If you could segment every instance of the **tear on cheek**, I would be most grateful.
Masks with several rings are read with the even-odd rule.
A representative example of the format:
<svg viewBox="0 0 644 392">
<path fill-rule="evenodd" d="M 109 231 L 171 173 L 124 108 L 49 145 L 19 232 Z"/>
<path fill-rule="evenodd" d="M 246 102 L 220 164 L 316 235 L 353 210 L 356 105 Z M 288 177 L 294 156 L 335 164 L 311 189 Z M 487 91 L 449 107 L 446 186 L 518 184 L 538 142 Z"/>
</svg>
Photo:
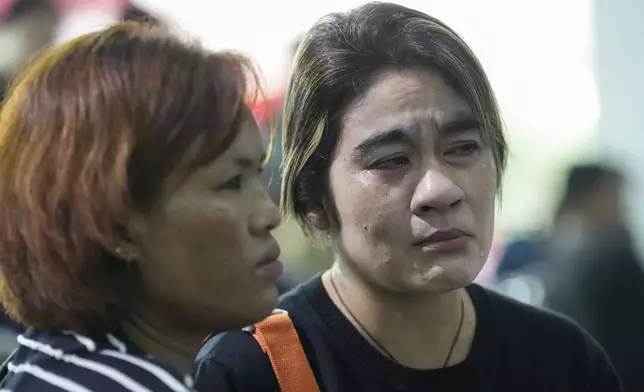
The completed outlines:
<svg viewBox="0 0 644 392">
<path fill-rule="evenodd" d="M 378 178 L 378 174 L 374 172 L 370 171 L 359 171 L 355 177 L 355 182 L 357 182 L 363 188 L 367 188 L 371 186 Z"/>
</svg>

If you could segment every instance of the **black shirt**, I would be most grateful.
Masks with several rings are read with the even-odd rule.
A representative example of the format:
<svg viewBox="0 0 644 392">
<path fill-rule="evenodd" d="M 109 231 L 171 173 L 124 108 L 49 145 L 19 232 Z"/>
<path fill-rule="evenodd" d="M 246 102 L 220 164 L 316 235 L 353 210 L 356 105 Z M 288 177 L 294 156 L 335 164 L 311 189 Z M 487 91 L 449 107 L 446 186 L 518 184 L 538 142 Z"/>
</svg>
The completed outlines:
<svg viewBox="0 0 644 392">
<path fill-rule="evenodd" d="M 9 372 L 1 391 L 74 392 L 185 392 L 193 391 L 193 382 L 190 376 L 181 376 L 176 370 L 146 354 L 130 342 L 111 334 L 98 338 L 92 338 L 71 332 L 48 333 L 29 330 L 18 338 L 18 350 L 9 364 Z"/>
<path fill-rule="evenodd" d="M 280 300 L 280 307 L 290 313 L 322 392 L 389 391 L 509 391 L 513 392 L 600 391 L 605 392 L 620 391 L 618 379 L 604 353 L 591 337 L 572 322 L 560 316 L 522 304 L 473 284 L 467 288 L 477 315 L 477 323 L 470 353 L 462 363 L 444 369 L 416 370 L 394 363 L 369 344 L 331 301 L 319 276 L 293 290 Z M 197 359 L 196 386 L 199 391 L 271 392 L 280 390 L 269 361 L 251 335 L 243 331 L 234 331 L 215 337 L 203 347 Z"/>
</svg>

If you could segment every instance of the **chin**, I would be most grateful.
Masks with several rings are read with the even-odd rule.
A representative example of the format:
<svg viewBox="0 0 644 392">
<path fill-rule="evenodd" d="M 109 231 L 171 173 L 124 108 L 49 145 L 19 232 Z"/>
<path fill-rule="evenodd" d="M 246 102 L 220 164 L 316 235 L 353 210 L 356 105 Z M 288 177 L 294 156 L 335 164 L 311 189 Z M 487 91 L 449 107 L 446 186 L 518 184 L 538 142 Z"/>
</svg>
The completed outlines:
<svg viewBox="0 0 644 392">
<path fill-rule="evenodd" d="M 252 292 L 247 292 L 242 301 L 237 301 L 227 304 L 226 309 L 221 311 L 216 317 L 219 325 L 219 330 L 237 330 L 254 324 L 269 316 L 277 306 L 278 292 L 276 285 Z"/>
<path fill-rule="evenodd" d="M 246 316 L 247 320 L 245 326 L 250 325 L 262 320 L 270 315 L 277 306 L 278 298 L 278 290 L 276 285 L 271 285 L 271 286 L 260 291 L 253 298 L 249 298 L 249 303 L 248 303 Z"/>
<path fill-rule="evenodd" d="M 412 286 L 417 290 L 426 293 L 438 293 L 447 292 L 465 287 L 473 282 L 482 269 L 486 260 L 469 252 L 465 254 L 455 257 L 445 257 L 437 258 L 430 264 L 423 268 L 410 271 L 410 275 L 404 278 Z"/>
<path fill-rule="evenodd" d="M 472 283 L 476 275 L 473 275 L 464 271 L 448 271 L 442 270 L 430 275 L 416 275 L 409 278 L 407 285 L 410 291 L 416 294 L 440 294 L 463 288 Z"/>
<path fill-rule="evenodd" d="M 421 292 L 425 294 L 438 294 L 445 293 L 463 288 L 467 286 L 470 282 L 459 282 L 444 280 L 437 280 L 439 281 L 429 283 L 420 289 Z"/>
</svg>

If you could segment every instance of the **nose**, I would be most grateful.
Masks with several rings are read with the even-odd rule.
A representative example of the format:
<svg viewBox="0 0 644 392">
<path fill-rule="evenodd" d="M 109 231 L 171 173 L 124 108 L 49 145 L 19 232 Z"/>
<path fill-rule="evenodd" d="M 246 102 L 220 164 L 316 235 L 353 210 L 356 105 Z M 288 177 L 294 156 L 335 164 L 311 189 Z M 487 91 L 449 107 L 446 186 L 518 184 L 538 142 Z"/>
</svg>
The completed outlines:
<svg viewBox="0 0 644 392">
<path fill-rule="evenodd" d="M 262 188 L 258 193 L 260 198 L 255 199 L 257 203 L 253 206 L 255 211 L 251 216 L 250 225 L 250 231 L 253 236 L 265 236 L 280 225 L 281 221 L 281 215 L 279 209 L 270 197 L 266 189 Z"/>
<path fill-rule="evenodd" d="M 458 206 L 464 197 L 464 191 L 457 185 L 446 175 L 436 170 L 428 170 L 419 183 L 412 198 L 411 205 L 411 209 L 414 214 L 420 217 L 424 216 L 432 212 L 445 212 L 452 208 Z"/>
</svg>

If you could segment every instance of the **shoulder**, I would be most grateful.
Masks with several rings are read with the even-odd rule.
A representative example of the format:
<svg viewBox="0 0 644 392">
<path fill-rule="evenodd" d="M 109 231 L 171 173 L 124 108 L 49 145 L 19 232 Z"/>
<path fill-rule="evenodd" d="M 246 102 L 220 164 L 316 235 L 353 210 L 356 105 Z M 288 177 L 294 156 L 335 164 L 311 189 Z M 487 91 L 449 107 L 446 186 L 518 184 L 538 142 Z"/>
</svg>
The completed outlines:
<svg viewBox="0 0 644 392">
<path fill-rule="evenodd" d="M 219 391 L 279 391 L 279 387 L 269 359 L 251 334 L 240 330 L 216 335 L 207 342 L 200 351 L 195 363 L 195 377 L 196 387 L 200 392 Z"/>
<path fill-rule="evenodd" d="M 590 337 L 577 323 L 564 316 L 546 309 L 535 307 L 518 301 L 496 292 L 477 285 L 471 285 L 468 290 L 478 313 L 495 324 L 496 328 L 500 328 L 511 336 L 521 335 L 527 338 L 535 334 L 540 336 L 544 339 L 557 341 L 573 339 L 577 343 L 585 343 Z"/>
<path fill-rule="evenodd" d="M 202 392 L 213 391 L 279 391 L 279 386 L 268 357 L 250 332 L 250 327 L 243 330 L 233 331 L 219 334 L 209 339 L 204 345 L 197 356 L 195 364 L 195 376 L 197 389 Z M 303 335 L 302 321 L 308 313 L 305 292 L 318 283 L 315 277 L 308 282 L 298 286 L 283 296 L 280 300 L 280 309 L 287 310 L 301 339 Z"/>
<path fill-rule="evenodd" d="M 18 338 L 19 347 L 8 367 L 9 373 L 5 387 L 10 390 L 37 390 L 42 391 L 65 390 L 79 392 L 93 391 L 97 392 L 144 391 L 148 390 L 161 391 L 187 392 L 192 390 L 192 380 L 187 377 L 182 377 L 172 368 L 130 347 L 112 335 L 104 341 L 98 341 L 72 333 L 48 334 L 29 331 Z"/>
<path fill-rule="evenodd" d="M 591 391 L 620 391 L 619 382 L 613 367 L 603 349 L 596 340 L 575 322 L 564 316 L 554 312 L 522 303 L 495 292 L 472 284 L 468 290 L 473 299 L 475 306 L 487 325 L 485 329 L 487 334 L 496 336 L 496 341 L 502 342 L 504 347 L 508 347 L 517 364 L 525 357 L 533 367 L 539 367 L 541 372 L 547 372 L 546 367 L 557 371 L 566 368 L 566 375 L 576 380 L 578 390 Z"/>
</svg>

